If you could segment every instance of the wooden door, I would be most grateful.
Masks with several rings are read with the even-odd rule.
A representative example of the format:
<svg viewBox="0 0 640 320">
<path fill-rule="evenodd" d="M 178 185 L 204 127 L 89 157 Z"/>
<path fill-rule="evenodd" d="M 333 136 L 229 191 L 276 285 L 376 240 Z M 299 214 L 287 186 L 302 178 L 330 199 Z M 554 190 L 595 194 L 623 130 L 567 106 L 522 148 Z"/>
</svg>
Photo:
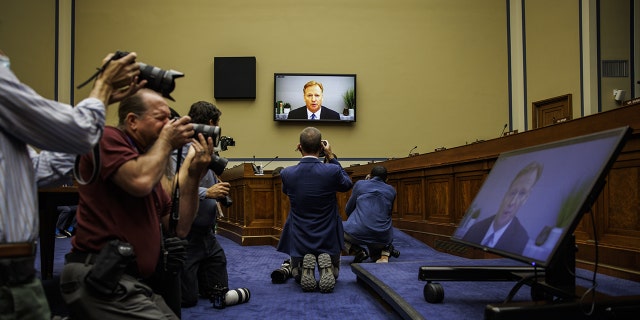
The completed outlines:
<svg viewBox="0 0 640 320">
<path fill-rule="evenodd" d="M 544 100 L 533 102 L 532 109 L 533 129 L 539 128 L 570 120 L 572 117 L 572 97 L 571 93 L 566 95 L 560 96 Z"/>
</svg>

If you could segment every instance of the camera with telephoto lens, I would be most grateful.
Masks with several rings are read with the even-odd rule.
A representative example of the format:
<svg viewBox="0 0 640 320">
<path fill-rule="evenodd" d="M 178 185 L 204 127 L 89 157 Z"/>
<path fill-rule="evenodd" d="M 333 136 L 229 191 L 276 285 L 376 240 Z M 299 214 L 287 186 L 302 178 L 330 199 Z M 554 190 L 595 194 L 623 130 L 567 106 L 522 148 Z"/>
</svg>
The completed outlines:
<svg viewBox="0 0 640 320">
<path fill-rule="evenodd" d="M 176 101 L 169 95 L 175 88 L 175 78 L 185 77 L 183 73 L 173 70 L 165 70 L 140 62 L 138 62 L 140 66 L 140 80 L 147 80 L 145 87 L 153 90 L 162 94 L 162 96 L 173 101 Z M 128 55 L 130 52 L 121 51 L 117 51 L 111 59 L 112 60 L 117 60 Z"/>
<path fill-rule="evenodd" d="M 231 137 L 226 136 L 222 136 L 220 139 L 219 143 L 219 147 L 221 151 L 223 151 L 227 150 L 229 146 L 235 146 L 235 142 L 233 138 Z"/>
<path fill-rule="evenodd" d="M 197 138 L 198 134 L 201 133 L 205 138 L 212 137 L 214 146 L 219 144 L 220 142 L 221 127 L 217 126 L 213 126 L 201 124 L 193 123 L 193 126 L 194 134 L 193 138 Z"/>
<path fill-rule="evenodd" d="M 209 298 L 214 308 L 219 309 L 223 309 L 227 306 L 230 306 L 242 303 L 248 302 L 250 298 L 250 292 L 248 288 L 241 288 L 230 290 L 226 287 L 221 287 L 217 285 L 213 288 L 211 297 Z"/>
<path fill-rule="evenodd" d="M 285 283 L 287 279 L 291 278 L 292 276 L 292 267 L 290 259 L 285 259 L 281 266 L 281 267 L 273 271 L 271 274 L 272 283 L 277 284 Z"/>
<path fill-rule="evenodd" d="M 400 251 L 396 250 L 393 244 L 389 244 L 387 248 L 387 251 L 389 251 L 391 257 L 398 258 L 400 255 Z"/>
</svg>

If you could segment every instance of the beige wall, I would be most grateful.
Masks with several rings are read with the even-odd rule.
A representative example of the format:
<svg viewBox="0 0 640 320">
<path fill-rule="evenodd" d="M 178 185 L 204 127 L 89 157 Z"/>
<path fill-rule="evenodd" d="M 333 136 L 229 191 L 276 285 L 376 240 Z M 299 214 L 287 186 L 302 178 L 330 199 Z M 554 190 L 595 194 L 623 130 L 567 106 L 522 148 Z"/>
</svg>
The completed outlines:
<svg viewBox="0 0 640 320">
<path fill-rule="evenodd" d="M 84 78 L 96 68 L 95 60 L 106 52 L 120 49 L 138 52 L 140 61 L 164 68 L 172 68 L 185 73 L 185 78 L 177 79 L 177 87 L 173 94 L 177 102 L 171 105 L 184 115 L 193 101 L 213 99 L 213 56 L 255 56 L 257 60 L 257 98 L 253 101 L 215 101 L 223 111 L 222 132 L 235 138 L 237 145 L 224 153 L 224 157 L 299 157 L 293 150 L 303 125 L 274 123 L 273 118 L 273 72 L 357 73 L 358 121 L 351 125 L 318 125 L 340 156 L 349 158 L 402 157 L 416 144 L 418 153 L 428 152 L 442 146 L 450 147 L 497 136 L 508 117 L 508 91 L 505 2 L 501 0 L 484 1 L 412 0 L 388 1 L 357 0 L 353 1 L 329 0 L 317 2 L 284 0 L 264 1 L 157 0 L 152 6 L 142 1 L 96 1 L 76 1 L 76 79 Z M 115 107 L 109 113 L 114 120 Z M 76 97 L 86 94 L 84 89 Z"/>
<path fill-rule="evenodd" d="M 22 81 L 30 86 L 43 96 L 52 100 L 55 96 L 55 17 L 55 1 L 41 0 L 24 0 L 18 1 L 0 0 L 0 47 L 11 59 L 11 68 Z"/>
<path fill-rule="evenodd" d="M 601 18 L 600 28 L 601 34 L 606 35 L 601 38 L 601 60 L 625 60 L 630 61 L 631 44 L 629 40 L 631 28 L 631 24 L 629 8 L 630 0 L 611 0 L 607 1 L 601 1 L 600 20 Z M 613 90 L 618 89 L 627 91 L 625 99 L 631 99 L 631 83 L 629 77 L 603 77 L 601 84 L 601 100 L 602 110 L 610 110 L 620 106 L 620 102 L 616 102 L 613 97 Z M 640 1 L 636 1 L 636 5 L 640 5 Z"/>
<path fill-rule="evenodd" d="M 568 0 L 538 0 L 526 2 L 525 13 L 526 29 L 527 33 L 526 44 L 527 94 L 527 111 L 529 128 L 533 127 L 532 117 L 533 103 L 539 101 L 572 93 L 573 118 L 581 116 L 580 59 L 580 37 L 579 10 L 578 1 Z"/>
<path fill-rule="evenodd" d="M 193 101 L 213 99 L 213 58 L 217 56 L 255 56 L 257 60 L 257 99 L 248 101 L 214 100 L 224 113 L 222 120 L 223 133 L 235 138 L 237 144 L 222 155 L 234 159 L 262 158 L 269 159 L 276 155 L 293 161 L 299 156 L 293 149 L 303 125 L 277 123 L 272 120 L 273 72 L 357 73 L 358 120 L 350 125 L 317 124 L 342 158 L 355 158 L 354 163 L 376 158 L 404 157 L 414 145 L 419 147 L 413 152 L 430 152 L 439 147 L 451 148 L 476 141 L 496 138 L 505 123 L 521 124 L 510 120 L 507 5 L 515 0 L 350 0 L 326 0 L 318 2 L 289 0 L 239 0 L 235 1 L 207 0 L 104 1 L 83 0 L 75 2 L 74 86 L 90 76 L 107 52 L 118 50 L 137 51 L 140 61 L 166 69 L 175 69 L 185 73 L 172 94 L 178 102 L 169 104 L 184 115 Z M 574 117 L 580 116 L 580 0 L 539 0 L 524 2 L 526 58 L 526 97 L 523 108 L 527 115 L 527 127 L 531 127 L 531 102 L 569 93 L 573 94 Z M 55 2 L 47 0 L 2 1 L 0 16 L 0 46 L 12 56 L 12 67 L 20 78 L 47 97 L 53 97 Z M 89 88 L 75 90 L 75 102 L 87 95 Z M 109 123 L 114 124 L 117 105 L 109 109 Z"/>
</svg>

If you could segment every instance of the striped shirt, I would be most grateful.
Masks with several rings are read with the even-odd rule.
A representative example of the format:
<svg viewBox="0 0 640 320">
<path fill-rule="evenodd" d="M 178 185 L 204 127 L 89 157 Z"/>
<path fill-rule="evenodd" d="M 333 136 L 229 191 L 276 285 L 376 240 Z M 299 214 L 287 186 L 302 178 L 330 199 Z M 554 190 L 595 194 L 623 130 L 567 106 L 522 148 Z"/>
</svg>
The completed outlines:
<svg viewBox="0 0 640 320">
<path fill-rule="evenodd" d="M 105 106 L 100 100 L 93 98 L 85 99 L 76 107 L 43 98 L 32 89 L 21 83 L 13 73 L 4 66 L 0 66 L 0 243 L 23 242 L 36 240 L 38 236 L 39 223 L 38 219 L 37 180 L 45 178 L 52 166 L 34 166 L 29 153 L 28 144 L 40 149 L 73 154 L 85 154 L 99 141 L 105 123 Z"/>
</svg>

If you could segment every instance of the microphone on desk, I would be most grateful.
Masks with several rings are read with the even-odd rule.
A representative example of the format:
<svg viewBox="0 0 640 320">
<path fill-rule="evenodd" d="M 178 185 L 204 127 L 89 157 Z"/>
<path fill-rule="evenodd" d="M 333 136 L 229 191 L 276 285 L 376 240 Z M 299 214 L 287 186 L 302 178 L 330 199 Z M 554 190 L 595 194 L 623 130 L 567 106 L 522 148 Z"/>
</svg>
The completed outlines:
<svg viewBox="0 0 640 320">
<path fill-rule="evenodd" d="M 252 166 L 254 173 L 257 174 L 259 173 L 259 171 L 255 163 L 255 155 L 253 155 L 253 159 Z"/>
<path fill-rule="evenodd" d="M 505 123 L 501 133 L 499 137 L 503 136 L 505 131 L 507 128 L 508 124 L 506 123 Z"/>
<path fill-rule="evenodd" d="M 418 147 L 416 146 L 415 146 L 409 151 L 408 156 L 411 156 L 412 151 L 416 149 Z"/>
<path fill-rule="evenodd" d="M 279 156 L 275 156 L 272 160 L 267 163 L 266 165 L 262 166 L 262 169 L 264 169 L 264 167 L 268 166 L 270 163 L 279 158 Z"/>
</svg>

